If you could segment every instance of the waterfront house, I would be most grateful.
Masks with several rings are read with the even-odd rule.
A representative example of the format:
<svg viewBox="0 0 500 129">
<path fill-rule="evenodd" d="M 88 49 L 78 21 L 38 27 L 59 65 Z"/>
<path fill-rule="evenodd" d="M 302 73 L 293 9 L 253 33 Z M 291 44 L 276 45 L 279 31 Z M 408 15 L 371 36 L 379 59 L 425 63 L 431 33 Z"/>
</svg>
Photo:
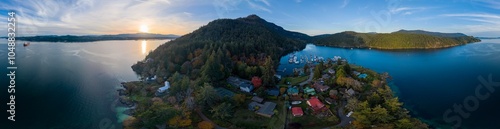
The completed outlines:
<svg viewBox="0 0 500 129">
<path fill-rule="evenodd" d="M 165 81 L 164 84 L 164 86 L 159 88 L 157 91 L 159 93 L 165 93 L 170 87 L 170 83 L 167 81 Z"/>
<path fill-rule="evenodd" d="M 363 79 L 367 77 L 369 75 L 362 73 L 364 74 L 360 74 L 359 73 L 358 78 Z"/>
<path fill-rule="evenodd" d="M 356 76 L 360 75 L 361 73 L 357 71 L 353 71 L 352 73 Z"/>
</svg>

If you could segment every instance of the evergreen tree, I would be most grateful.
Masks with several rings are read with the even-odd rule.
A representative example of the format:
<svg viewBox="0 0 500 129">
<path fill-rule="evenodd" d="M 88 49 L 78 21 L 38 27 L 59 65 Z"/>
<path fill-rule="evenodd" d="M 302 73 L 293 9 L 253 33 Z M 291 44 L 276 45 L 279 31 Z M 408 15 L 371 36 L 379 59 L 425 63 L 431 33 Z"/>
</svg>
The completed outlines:
<svg viewBox="0 0 500 129">
<path fill-rule="evenodd" d="M 266 59 L 264 67 L 264 70 L 262 71 L 263 75 L 262 77 L 263 85 L 266 86 L 275 86 L 274 72 L 275 72 L 273 67 L 274 67 L 273 61 L 272 60 L 270 56 L 269 55 Z"/>
</svg>

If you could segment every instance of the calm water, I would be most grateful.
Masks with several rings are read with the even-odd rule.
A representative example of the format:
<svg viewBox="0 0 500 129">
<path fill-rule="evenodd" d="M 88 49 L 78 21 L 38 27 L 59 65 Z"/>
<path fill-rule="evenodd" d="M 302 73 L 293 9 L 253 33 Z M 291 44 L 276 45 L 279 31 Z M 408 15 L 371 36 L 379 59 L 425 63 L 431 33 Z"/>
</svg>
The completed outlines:
<svg viewBox="0 0 500 129">
<path fill-rule="evenodd" d="M 138 41 L 106 41 L 86 43 L 57 43 L 33 42 L 27 47 L 18 46 L 16 50 L 18 67 L 17 73 L 16 102 L 16 122 L 7 122 L 6 105 L 0 107 L 4 111 L 0 113 L 4 119 L 0 120 L 0 128 L 53 128 L 57 129 L 76 128 L 95 128 L 104 129 L 121 128 L 121 122 L 126 116 L 121 112 L 126 108 L 117 106 L 116 90 L 122 81 L 138 80 L 130 67 L 135 62 L 143 59 L 149 51 L 166 42 L 166 40 Z M 391 87 L 410 110 L 415 115 L 438 127 L 449 125 L 444 122 L 442 117 L 445 110 L 453 108 L 453 103 L 462 104 L 467 96 L 474 95 L 474 90 L 480 83 L 478 77 L 492 75 L 494 81 L 500 81 L 500 40 L 486 40 L 482 42 L 446 49 L 418 51 L 385 51 L 362 49 L 344 49 L 309 45 L 297 55 L 316 55 L 330 58 L 336 55 L 346 58 L 351 62 L 381 72 L 389 72 L 393 79 Z M 500 87 L 485 100 L 479 101 L 479 109 L 470 112 L 470 117 L 462 119 L 465 124 L 461 127 L 482 128 L 500 128 L 500 109 Z M 0 73 L 6 74 L 7 43 L 5 39 L 0 41 Z M 281 59 L 280 69 L 287 68 L 289 73 L 293 67 L 299 67 L 299 65 L 288 64 L 288 55 Z M 8 97 L 5 92 L 0 92 L 0 103 L 7 103 Z M 2 76 L 0 82 L 6 90 L 8 85 L 7 76 Z"/>
<path fill-rule="evenodd" d="M 127 81 L 137 80 L 135 73 L 131 70 L 130 66 L 136 62 L 143 59 L 151 51 L 168 40 L 156 40 L 140 41 L 128 40 L 126 41 L 104 41 L 85 43 L 63 43 L 31 42 L 30 46 L 24 47 L 20 43 L 16 48 L 16 54 L 18 70 L 16 72 L 16 122 L 7 122 L 8 115 L 5 111 L 8 107 L 4 105 L 8 100 L 7 92 L 0 92 L 0 98 L 2 112 L 0 113 L 4 119 L 1 120 L 0 128 L 4 129 L 19 128 L 51 128 L 58 129 L 81 128 L 106 129 L 121 128 L 121 121 L 127 117 L 123 112 L 127 108 L 118 106 L 116 89 L 120 87 L 120 82 Z M 1 79 L 2 91 L 6 90 L 8 85 L 6 73 L 7 60 L 7 40 L 0 40 L 0 57 L 1 61 L 0 66 Z"/>
<path fill-rule="evenodd" d="M 490 74 L 495 82 L 500 82 L 500 40 L 484 40 L 483 42 L 450 48 L 433 50 L 389 51 L 385 51 L 365 49 L 346 49 L 309 45 L 303 50 L 296 53 L 298 55 L 316 55 L 331 58 L 334 56 L 340 56 L 347 59 L 350 62 L 380 72 L 388 72 L 393 78 L 391 87 L 405 104 L 405 107 L 411 110 L 412 115 L 419 117 L 435 127 L 442 127 L 446 128 L 450 125 L 443 121 L 443 115 L 447 109 L 453 109 L 454 104 L 463 104 L 466 97 L 475 95 L 475 90 L 481 83 L 477 77 L 482 77 L 487 78 Z M 500 87 L 496 87 L 497 89 L 493 92 L 484 100 L 480 100 L 478 109 L 471 111 L 464 109 L 466 113 L 471 113 L 468 118 L 461 117 L 463 123 L 461 128 L 500 128 Z M 280 60 L 279 70 L 288 69 L 281 75 L 286 75 L 291 73 L 294 67 L 303 67 L 303 65 L 288 64 L 288 54 Z M 488 92 L 484 87 L 480 93 L 482 94 Z M 453 113 L 450 116 L 458 115 Z M 472 101 L 469 105 L 473 105 Z"/>
</svg>

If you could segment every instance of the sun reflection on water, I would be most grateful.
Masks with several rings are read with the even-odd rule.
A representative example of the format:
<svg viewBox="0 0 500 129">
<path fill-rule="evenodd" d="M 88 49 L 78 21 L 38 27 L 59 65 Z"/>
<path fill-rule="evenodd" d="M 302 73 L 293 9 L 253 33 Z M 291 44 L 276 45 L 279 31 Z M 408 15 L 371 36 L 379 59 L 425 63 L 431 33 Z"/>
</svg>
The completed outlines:
<svg viewBox="0 0 500 129">
<path fill-rule="evenodd" d="M 145 54 L 146 52 L 147 42 L 148 41 L 144 40 L 141 42 L 142 54 Z"/>
</svg>

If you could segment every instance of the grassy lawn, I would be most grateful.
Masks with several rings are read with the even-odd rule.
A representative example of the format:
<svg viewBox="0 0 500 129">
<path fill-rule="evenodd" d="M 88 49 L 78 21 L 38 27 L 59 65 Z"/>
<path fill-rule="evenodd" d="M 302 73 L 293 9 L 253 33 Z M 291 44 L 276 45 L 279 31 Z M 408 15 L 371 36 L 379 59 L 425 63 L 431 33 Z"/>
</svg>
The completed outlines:
<svg viewBox="0 0 500 129">
<path fill-rule="evenodd" d="M 261 116 L 247 109 L 243 108 L 237 108 L 235 112 L 235 116 L 229 121 L 235 126 L 241 128 L 262 128 L 263 125 L 267 125 L 271 118 L 266 118 L 268 117 Z"/>
<path fill-rule="evenodd" d="M 284 124 L 285 126 L 286 114 L 286 110 L 287 110 L 285 106 L 284 107 L 284 103 L 279 101 L 275 101 L 276 104 L 277 102 L 276 110 L 278 110 L 278 114 L 273 115 L 270 121 L 269 122 L 268 128 L 274 129 L 283 128 Z"/>
<path fill-rule="evenodd" d="M 291 85 L 297 85 L 302 82 L 307 80 L 309 77 L 310 76 L 300 76 L 298 77 L 287 77 L 281 80 L 282 81 L 278 84 L 285 84 L 286 86 L 286 80 L 289 80 Z"/>
</svg>

